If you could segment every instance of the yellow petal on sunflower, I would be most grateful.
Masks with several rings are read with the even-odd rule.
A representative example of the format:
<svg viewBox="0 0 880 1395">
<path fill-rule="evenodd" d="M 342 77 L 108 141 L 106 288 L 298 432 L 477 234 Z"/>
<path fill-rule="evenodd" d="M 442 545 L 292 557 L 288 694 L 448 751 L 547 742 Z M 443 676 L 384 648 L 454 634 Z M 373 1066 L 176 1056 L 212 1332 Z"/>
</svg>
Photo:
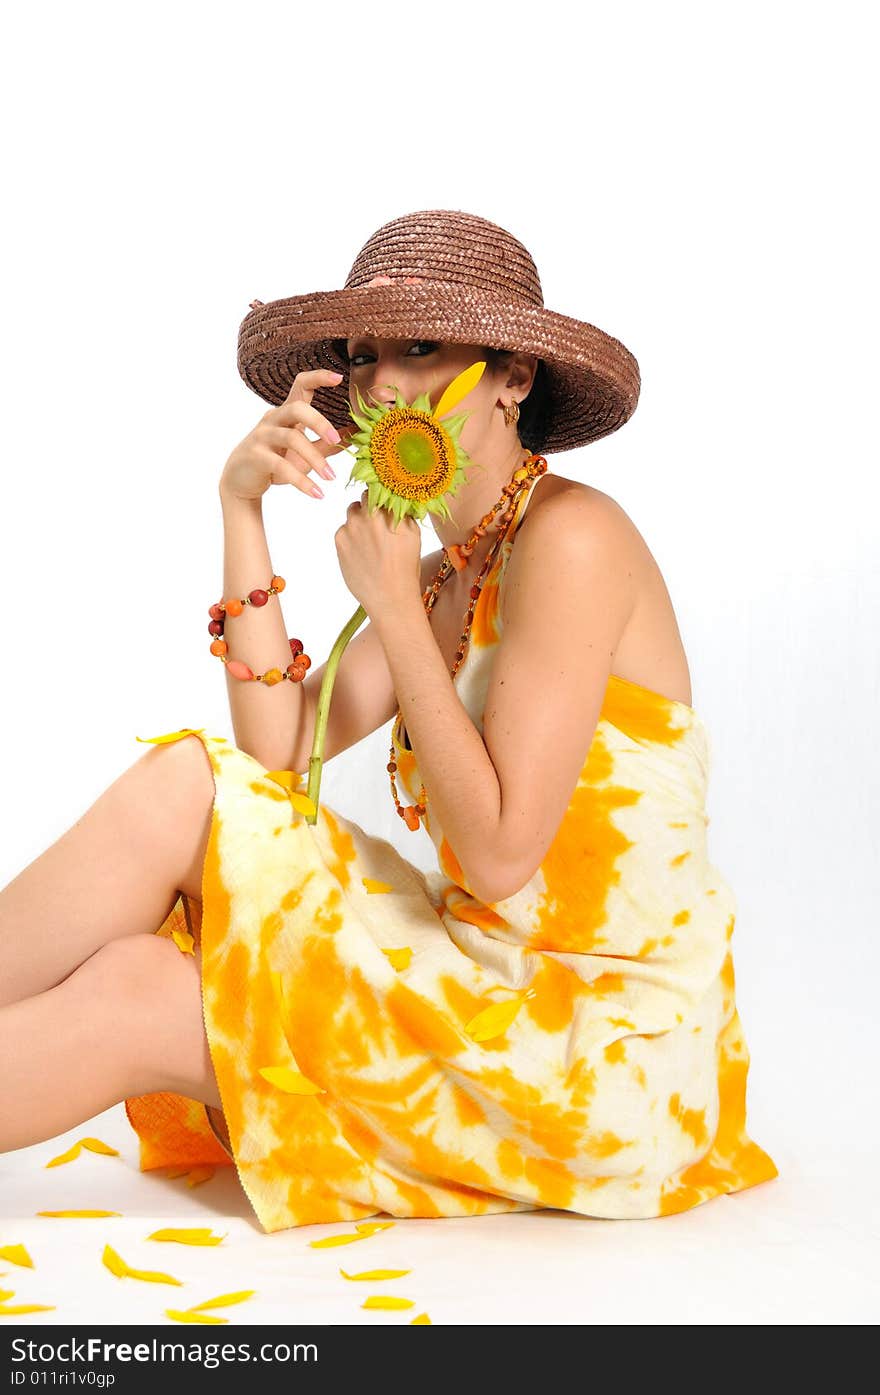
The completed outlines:
<svg viewBox="0 0 880 1395">
<path fill-rule="evenodd" d="M 79 1210 L 52 1210 L 38 1211 L 35 1215 L 59 1218 L 93 1218 L 119 1216 L 123 1215 L 119 1211 L 96 1209 L 81 1209 Z"/>
<path fill-rule="evenodd" d="M 294 809 L 301 813 L 315 816 L 317 812 L 316 805 L 307 794 L 291 791 L 289 798 Z"/>
<path fill-rule="evenodd" d="M 171 743 L 191 734 L 198 734 L 204 732 L 204 728 L 197 729 L 183 729 L 149 738 L 134 737 L 137 741 L 152 744 L 166 744 Z"/>
<path fill-rule="evenodd" d="M 430 1318 L 427 1313 L 423 1313 L 411 1320 L 410 1325 L 433 1325 Z"/>
<path fill-rule="evenodd" d="M 433 411 L 433 416 L 438 419 L 449 413 L 478 383 L 486 367 L 486 361 L 477 361 L 455 377 L 443 393 L 436 407 Z"/>
<path fill-rule="evenodd" d="M 464 1031 L 478 1042 L 488 1040 L 501 1035 L 512 1023 L 520 1010 L 523 1001 L 522 997 L 517 997 L 504 1002 L 493 1003 L 476 1014 L 464 1027 Z"/>
<path fill-rule="evenodd" d="M 368 877 L 362 877 L 362 882 L 366 890 L 371 893 L 388 893 L 394 890 L 393 886 L 383 881 Z"/>
<path fill-rule="evenodd" d="M 119 1150 L 112 1147 L 93 1137 L 87 1137 L 80 1140 L 83 1147 L 93 1152 L 108 1155 L 119 1156 Z"/>
<path fill-rule="evenodd" d="M 215 1246 L 221 1243 L 228 1233 L 222 1235 L 214 1236 L 210 1227 L 202 1228 L 164 1228 L 150 1234 L 147 1239 L 163 1242 L 171 1242 L 199 1246 Z"/>
<path fill-rule="evenodd" d="M 34 1263 L 27 1250 L 23 1244 L 12 1245 L 0 1247 L 0 1259 L 8 1261 L 20 1266 L 34 1268 Z"/>
<path fill-rule="evenodd" d="M 368 1298 L 360 1305 L 363 1309 L 401 1310 L 415 1306 L 415 1301 L 391 1296 L 381 1295 Z"/>
<path fill-rule="evenodd" d="M 194 940 L 192 935 L 185 929 L 172 929 L 171 936 L 182 953 L 194 955 Z"/>
<path fill-rule="evenodd" d="M 355 1222 L 355 1230 L 368 1235 L 394 1226 L 394 1221 L 383 1222 L 373 1221 Z"/>
<path fill-rule="evenodd" d="M 108 1243 L 103 1250 L 102 1263 L 116 1276 L 122 1278 L 126 1277 L 148 1282 L 166 1283 L 182 1287 L 182 1281 L 162 1272 L 136 1269 L 130 1266 Z"/>
<path fill-rule="evenodd" d="M 369 1238 L 366 1233 L 345 1234 L 332 1236 L 315 1241 L 309 1242 L 309 1246 L 313 1248 L 327 1248 L 355 1242 Z"/>
<path fill-rule="evenodd" d="M 390 1279 L 404 1276 L 412 1272 L 411 1270 L 379 1269 L 364 1271 L 352 1274 L 348 1273 L 340 1268 L 339 1272 L 348 1280 L 379 1280 Z"/>
<path fill-rule="evenodd" d="M 395 970 L 401 970 L 407 968 L 411 960 L 413 951 L 410 947 L 395 949 L 383 949 L 382 951 L 386 956 Z"/>
<path fill-rule="evenodd" d="M 176 1321 L 184 1323 L 219 1324 L 228 1323 L 229 1319 L 189 1310 L 165 1310 L 166 1316 Z"/>
<path fill-rule="evenodd" d="M 191 1306 L 188 1311 L 199 1312 L 212 1308 L 232 1305 L 240 1303 L 253 1296 L 256 1290 L 244 1290 L 222 1295 Z"/>
<path fill-rule="evenodd" d="M 187 1187 L 193 1187 L 201 1184 L 211 1179 L 215 1173 L 215 1167 L 208 1165 L 196 1167 L 188 1170 L 187 1183 Z"/>
<path fill-rule="evenodd" d="M 32 1312 L 55 1310 L 55 1305 L 24 1304 L 12 1305 L 0 1304 L 0 1316 L 14 1315 Z"/>
<path fill-rule="evenodd" d="M 284 1066 L 269 1066 L 260 1068 L 258 1073 L 270 1083 L 287 1093 L 295 1094 L 308 1095 L 326 1092 L 324 1088 L 317 1085 L 300 1072 L 292 1068 Z"/>
</svg>

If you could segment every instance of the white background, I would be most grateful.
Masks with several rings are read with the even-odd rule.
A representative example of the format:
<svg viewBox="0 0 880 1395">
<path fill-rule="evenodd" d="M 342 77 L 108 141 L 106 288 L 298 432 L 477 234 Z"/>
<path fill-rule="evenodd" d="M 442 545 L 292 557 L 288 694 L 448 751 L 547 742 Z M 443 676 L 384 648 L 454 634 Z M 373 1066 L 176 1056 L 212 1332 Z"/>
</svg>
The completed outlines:
<svg viewBox="0 0 880 1395">
<path fill-rule="evenodd" d="M 460 208 L 504 225 L 533 252 L 549 308 L 592 322 L 624 341 L 641 364 L 641 403 L 626 427 L 589 447 L 550 458 L 550 468 L 611 493 L 639 527 L 666 577 L 690 661 L 694 704 L 711 731 L 710 856 L 737 892 L 737 1002 L 751 1053 L 749 1130 L 781 1168 L 752 1216 L 793 1218 L 790 1321 L 840 1321 L 840 1283 L 866 1294 L 858 1246 L 877 1232 L 877 1009 L 880 564 L 877 471 L 876 74 L 867 3 L 557 4 L 328 6 L 176 4 L 19 7 L 6 24 L 0 91 L 5 138 L 0 535 L 3 635 L 0 885 L 41 854 L 145 748 L 134 739 L 190 725 L 232 737 L 222 665 L 208 653 L 207 607 L 222 595 L 222 536 L 217 484 L 227 455 L 267 408 L 236 372 L 237 329 L 251 302 L 341 286 L 360 247 L 380 224 L 415 209 Z M 281 607 L 317 665 L 356 605 L 338 572 L 332 536 L 358 492 L 342 469 L 321 503 L 279 486 L 263 502 L 273 566 L 288 580 Z M 431 842 L 402 828 L 387 786 L 387 727 L 326 767 L 321 798 L 429 867 Z M 816 1217 L 855 1248 L 831 1266 L 809 1225 Z M 729 1321 L 756 1321 L 744 1275 Z M 689 1234 L 747 1196 L 697 1209 Z M 653 1320 L 624 1304 L 603 1321 Z M 511 1321 L 509 1308 L 479 1320 Z"/>
</svg>

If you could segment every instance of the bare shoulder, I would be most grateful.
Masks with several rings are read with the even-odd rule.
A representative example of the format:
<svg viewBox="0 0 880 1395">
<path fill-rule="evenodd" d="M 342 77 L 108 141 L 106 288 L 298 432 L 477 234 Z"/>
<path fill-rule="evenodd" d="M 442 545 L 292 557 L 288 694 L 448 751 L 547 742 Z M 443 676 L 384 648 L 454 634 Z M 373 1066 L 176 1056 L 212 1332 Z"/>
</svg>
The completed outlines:
<svg viewBox="0 0 880 1395">
<path fill-rule="evenodd" d="M 634 585 L 638 585 L 645 575 L 646 545 L 639 531 L 625 510 L 612 496 L 593 486 L 548 472 L 535 486 L 516 536 L 507 569 L 506 591 L 515 591 L 520 570 L 528 565 L 528 554 L 536 547 L 549 555 L 559 556 L 559 549 L 569 543 L 576 549 L 589 544 L 613 554 L 618 562 L 624 562 Z"/>
</svg>

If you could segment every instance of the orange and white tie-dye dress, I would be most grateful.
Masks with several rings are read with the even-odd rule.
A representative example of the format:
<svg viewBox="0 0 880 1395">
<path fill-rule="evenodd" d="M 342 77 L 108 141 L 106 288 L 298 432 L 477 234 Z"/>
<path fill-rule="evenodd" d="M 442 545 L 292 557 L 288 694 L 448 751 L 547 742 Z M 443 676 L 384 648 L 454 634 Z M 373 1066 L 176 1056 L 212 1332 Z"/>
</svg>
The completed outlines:
<svg viewBox="0 0 880 1395">
<path fill-rule="evenodd" d="M 216 793 L 199 902 L 182 896 L 159 931 L 200 955 L 205 1027 L 234 1158 L 219 1143 L 204 1104 L 169 1093 L 127 1098 L 126 1113 L 140 1140 L 140 1167 L 233 1165 L 264 1231 L 373 1216 L 442 1217 L 552 1208 L 603 1218 L 649 1218 L 677 1212 L 776 1177 L 776 1164 L 746 1133 L 746 1084 L 750 1058 L 736 1007 L 732 943 L 736 898 L 708 856 L 706 798 L 710 756 L 708 732 L 694 709 L 612 675 L 589 752 L 566 813 L 539 869 L 517 894 L 489 905 L 475 897 L 429 806 L 425 825 L 437 851 L 437 869 L 426 875 L 384 840 L 322 803 L 314 826 L 295 808 L 284 783 L 222 736 L 186 729 L 209 753 Z M 529 489 L 483 587 L 455 689 L 479 730 L 500 624 L 499 590 Z M 399 785 L 415 803 L 421 778 L 398 725 L 394 732 Z"/>
</svg>

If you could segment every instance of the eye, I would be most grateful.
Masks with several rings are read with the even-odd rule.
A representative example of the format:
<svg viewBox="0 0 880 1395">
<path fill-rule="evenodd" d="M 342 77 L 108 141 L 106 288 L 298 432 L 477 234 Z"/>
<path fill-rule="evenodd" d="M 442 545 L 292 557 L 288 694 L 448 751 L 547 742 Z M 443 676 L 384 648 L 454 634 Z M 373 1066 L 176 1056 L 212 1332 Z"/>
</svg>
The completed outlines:
<svg viewBox="0 0 880 1395">
<path fill-rule="evenodd" d="M 410 356 L 412 349 L 425 349 L 425 353 L 420 352 L 416 356 L 420 357 L 435 350 L 438 346 L 436 341 L 420 340 L 422 341 L 414 341 L 411 350 L 408 351 L 407 356 Z M 349 356 L 348 362 L 350 367 L 358 367 L 360 359 L 368 359 L 373 356 L 367 353 L 361 353 L 355 355 Z"/>
</svg>

